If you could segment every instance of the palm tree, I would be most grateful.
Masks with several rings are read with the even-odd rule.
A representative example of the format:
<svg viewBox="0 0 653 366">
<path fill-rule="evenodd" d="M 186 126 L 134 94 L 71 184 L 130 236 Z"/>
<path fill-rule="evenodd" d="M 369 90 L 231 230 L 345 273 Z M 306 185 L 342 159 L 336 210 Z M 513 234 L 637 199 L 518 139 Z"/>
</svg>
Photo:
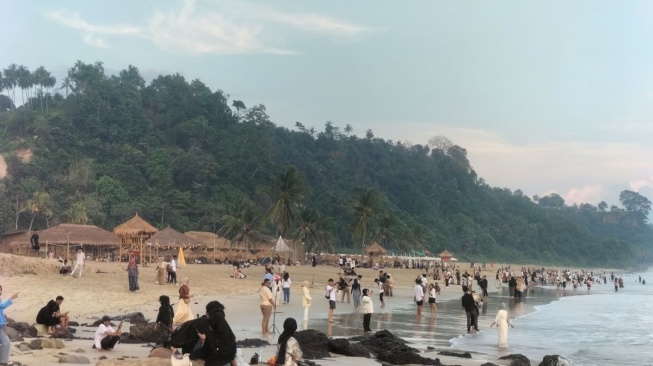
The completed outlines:
<svg viewBox="0 0 653 366">
<path fill-rule="evenodd" d="M 23 209 L 32 213 L 32 218 L 30 224 L 29 231 L 31 232 L 32 225 L 34 220 L 37 215 L 42 214 L 45 216 L 47 225 L 49 228 L 49 217 L 51 217 L 53 213 L 52 206 L 53 206 L 51 198 L 47 192 L 38 191 L 33 194 L 32 198 L 27 201 L 27 206 Z"/>
<path fill-rule="evenodd" d="M 378 230 L 373 239 L 373 241 L 377 242 L 382 244 L 382 246 L 387 248 L 389 242 L 393 241 L 395 236 L 394 229 L 396 225 L 396 221 L 394 217 L 385 214 L 380 221 Z"/>
<path fill-rule="evenodd" d="M 354 200 L 352 207 L 355 217 L 355 221 L 352 228 L 352 236 L 356 237 L 360 235 L 362 244 L 362 252 L 364 255 L 365 242 L 367 234 L 369 222 L 382 207 L 383 197 L 381 193 L 375 189 L 367 187 Z"/>
<path fill-rule="evenodd" d="M 39 99 L 41 106 L 41 110 L 43 113 L 43 103 L 42 99 L 43 95 L 43 89 L 42 91 L 45 81 L 49 78 L 49 74 L 43 66 L 39 66 L 34 72 L 33 75 L 34 83 L 35 85 L 39 85 L 40 89 L 38 93 Z"/>
<path fill-rule="evenodd" d="M 5 78 L 4 79 L 4 88 L 9 91 L 11 89 L 12 93 L 11 96 L 14 107 L 14 110 L 16 105 L 15 98 L 15 88 L 18 82 L 18 66 L 15 64 L 11 64 L 8 68 L 4 69 Z"/>
<path fill-rule="evenodd" d="M 223 236 L 237 244 L 244 242 L 246 253 L 251 243 L 260 241 L 264 238 L 260 232 L 261 222 L 258 210 L 254 203 L 247 199 L 240 200 L 227 206 L 227 214 L 222 217 L 223 226 L 218 230 L 217 234 Z"/>
<path fill-rule="evenodd" d="M 56 84 L 56 79 L 53 75 L 52 77 L 49 72 L 47 73 L 48 77 L 44 80 L 42 85 L 46 87 L 46 93 L 45 97 L 46 105 L 46 113 L 49 113 L 48 101 L 48 97 L 50 96 L 49 90 Z"/>
<path fill-rule="evenodd" d="M 72 81 L 69 75 L 63 79 L 60 89 L 64 89 L 65 87 L 66 95 L 66 99 L 68 96 L 69 88 L 72 88 Z"/>
<path fill-rule="evenodd" d="M 32 75 L 28 68 L 24 65 L 20 65 L 17 69 L 17 84 L 21 89 L 21 93 L 23 105 L 25 105 L 25 89 L 29 89 L 32 84 Z M 29 106 L 29 98 L 28 100 L 28 108 Z"/>
<path fill-rule="evenodd" d="M 333 243 L 334 237 L 326 228 L 329 223 L 329 219 L 321 215 L 314 209 L 305 208 L 299 212 L 298 219 L 299 224 L 292 234 L 292 238 L 296 240 L 301 241 L 306 252 L 315 252 L 318 248 L 323 247 L 327 249 L 331 248 Z"/>
<path fill-rule="evenodd" d="M 284 237 L 297 217 L 298 204 L 308 195 L 309 190 L 305 183 L 304 178 L 298 170 L 294 167 L 290 167 L 281 171 L 277 176 L 273 177 L 275 182 L 275 186 L 269 189 L 276 200 L 268 210 L 265 216 L 266 220 L 270 220 L 277 228 L 277 234 Z"/>
<path fill-rule="evenodd" d="M 88 220 L 88 216 L 86 210 L 86 205 L 82 202 L 74 202 L 66 213 L 68 217 L 71 224 L 87 224 Z"/>
</svg>

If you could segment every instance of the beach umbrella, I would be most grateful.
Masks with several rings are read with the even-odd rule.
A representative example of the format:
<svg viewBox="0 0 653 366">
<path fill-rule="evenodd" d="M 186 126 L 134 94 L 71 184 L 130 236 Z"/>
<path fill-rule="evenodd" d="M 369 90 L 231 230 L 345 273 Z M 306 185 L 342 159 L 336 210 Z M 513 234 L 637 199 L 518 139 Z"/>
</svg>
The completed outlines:
<svg viewBox="0 0 653 366">
<path fill-rule="evenodd" d="M 178 266 L 185 266 L 186 264 L 186 263 L 182 246 L 179 246 L 178 259 Z"/>
</svg>

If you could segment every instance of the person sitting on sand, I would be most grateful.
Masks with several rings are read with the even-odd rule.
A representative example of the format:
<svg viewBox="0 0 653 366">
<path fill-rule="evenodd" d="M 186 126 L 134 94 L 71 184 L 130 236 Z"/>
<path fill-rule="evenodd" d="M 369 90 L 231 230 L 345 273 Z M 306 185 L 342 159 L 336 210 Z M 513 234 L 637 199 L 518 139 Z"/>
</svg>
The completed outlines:
<svg viewBox="0 0 653 366">
<path fill-rule="evenodd" d="M 67 259 L 65 259 L 61 264 L 59 271 L 59 273 L 63 275 L 70 274 L 72 271 L 72 269 Z"/>
<path fill-rule="evenodd" d="M 60 311 L 60 306 L 64 299 L 61 295 L 56 297 L 56 300 L 50 300 L 38 313 L 36 319 L 36 323 L 39 324 L 44 325 L 48 327 L 48 334 L 54 333 L 56 325 L 60 325 L 62 329 L 66 329 L 69 321 L 68 312 L 62 313 Z"/>
<path fill-rule="evenodd" d="M 206 306 L 206 314 L 208 318 L 208 326 L 198 327 L 197 332 L 201 342 L 200 359 L 204 360 L 206 366 L 221 366 L 230 364 L 234 366 L 237 364 L 236 359 L 236 338 L 225 318 L 224 307 L 219 301 L 211 301 Z"/>
<path fill-rule="evenodd" d="M 103 351 L 107 351 L 112 350 L 120 338 L 122 321 L 119 326 L 114 330 L 111 325 L 111 318 L 106 315 L 102 317 L 101 323 L 95 333 L 94 338 L 94 348 Z"/>
<path fill-rule="evenodd" d="M 297 321 L 293 318 L 287 318 L 283 324 L 283 331 L 278 339 L 278 344 L 279 346 L 276 358 L 276 364 L 286 366 L 297 366 L 299 361 L 303 359 L 302 351 L 297 340 L 293 337 L 297 328 Z"/>
</svg>

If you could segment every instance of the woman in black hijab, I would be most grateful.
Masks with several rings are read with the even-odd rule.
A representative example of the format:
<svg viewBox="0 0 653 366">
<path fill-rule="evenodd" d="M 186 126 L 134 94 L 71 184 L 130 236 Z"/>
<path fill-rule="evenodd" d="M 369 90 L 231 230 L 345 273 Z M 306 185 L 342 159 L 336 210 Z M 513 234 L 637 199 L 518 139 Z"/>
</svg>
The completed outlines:
<svg viewBox="0 0 653 366">
<path fill-rule="evenodd" d="M 276 364 L 280 366 L 297 366 L 299 361 L 303 358 L 301 349 L 297 341 L 293 336 L 297 328 L 297 321 L 293 318 L 288 318 L 284 321 L 283 328 L 284 329 L 278 340 L 279 347 Z"/>
<path fill-rule="evenodd" d="M 174 311 L 170 303 L 170 298 L 165 295 L 161 295 L 159 299 L 160 305 L 159 311 L 157 317 L 154 329 L 159 331 L 160 340 L 163 348 L 169 348 L 170 344 L 171 334 L 173 330 L 173 325 Z"/>
</svg>

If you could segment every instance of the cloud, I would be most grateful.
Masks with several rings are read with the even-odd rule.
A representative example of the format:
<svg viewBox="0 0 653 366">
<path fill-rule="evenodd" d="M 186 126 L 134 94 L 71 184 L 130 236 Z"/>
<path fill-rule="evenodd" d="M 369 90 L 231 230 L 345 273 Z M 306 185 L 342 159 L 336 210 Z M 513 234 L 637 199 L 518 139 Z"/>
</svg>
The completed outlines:
<svg viewBox="0 0 653 366">
<path fill-rule="evenodd" d="M 93 24 L 81 18 L 79 14 L 65 11 L 54 11 L 43 14 L 48 18 L 57 23 L 64 26 L 75 29 L 81 32 L 83 41 L 92 46 L 102 48 L 108 48 L 109 46 L 106 41 L 105 36 L 143 36 L 143 29 L 139 27 L 121 24 L 111 25 L 99 25 Z"/>
<path fill-rule="evenodd" d="M 170 53 L 195 54 L 269 54 L 286 55 L 300 53 L 296 50 L 287 47 L 286 43 L 295 39 L 306 33 L 318 34 L 323 37 L 347 40 L 358 40 L 374 31 L 370 28 L 355 24 L 343 22 L 320 14 L 280 12 L 263 6 L 238 2 L 228 2 L 203 3 L 200 10 L 195 0 L 187 0 L 177 3 L 170 11 L 154 10 L 141 25 L 96 25 L 84 19 L 77 13 L 58 11 L 46 13 L 46 17 L 61 25 L 80 31 L 83 40 L 92 47 L 109 48 L 108 37 L 136 37 L 147 39 L 159 48 Z"/>
<path fill-rule="evenodd" d="M 565 200 L 565 204 L 569 205 L 585 203 L 590 203 L 595 204 L 601 201 L 605 193 L 603 189 L 600 185 L 590 185 L 585 187 L 573 188 L 569 189 L 566 194 L 562 195 Z"/>
<path fill-rule="evenodd" d="M 638 180 L 630 181 L 629 186 L 633 191 L 638 192 L 643 188 L 646 187 L 653 188 L 653 180 L 641 179 Z"/>
</svg>

